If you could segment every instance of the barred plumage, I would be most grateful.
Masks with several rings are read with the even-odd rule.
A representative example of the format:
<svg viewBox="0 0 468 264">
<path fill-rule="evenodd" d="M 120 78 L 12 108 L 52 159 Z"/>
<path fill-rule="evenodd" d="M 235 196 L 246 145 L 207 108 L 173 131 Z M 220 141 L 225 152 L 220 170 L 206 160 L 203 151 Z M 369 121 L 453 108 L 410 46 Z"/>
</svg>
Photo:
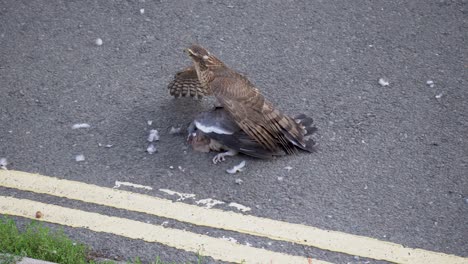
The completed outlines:
<svg viewBox="0 0 468 264">
<path fill-rule="evenodd" d="M 307 131 L 308 126 L 300 121 L 284 114 L 274 107 L 247 78 L 231 69 L 201 46 L 192 44 L 186 51 L 193 61 L 194 65 L 176 74 L 174 80 L 169 86 L 171 95 L 178 96 L 197 96 L 214 95 L 239 128 L 257 142 L 265 149 L 273 153 L 283 151 L 289 154 L 297 152 L 297 148 L 308 151 L 312 151 L 313 141 L 306 141 L 305 136 L 312 131 Z"/>
<path fill-rule="evenodd" d="M 207 93 L 199 81 L 195 68 L 192 66 L 185 69 L 179 72 L 175 75 L 173 80 L 169 83 L 168 88 L 170 95 L 177 97 L 185 97 L 189 96 L 194 98 L 199 99 L 207 95 Z"/>
</svg>

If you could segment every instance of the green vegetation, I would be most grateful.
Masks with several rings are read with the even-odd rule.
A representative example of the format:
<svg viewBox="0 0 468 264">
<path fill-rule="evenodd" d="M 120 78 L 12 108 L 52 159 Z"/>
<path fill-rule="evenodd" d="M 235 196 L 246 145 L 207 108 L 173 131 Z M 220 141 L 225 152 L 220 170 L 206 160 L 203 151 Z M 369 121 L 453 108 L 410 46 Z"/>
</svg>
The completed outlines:
<svg viewBox="0 0 468 264">
<path fill-rule="evenodd" d="M 96 262 L 89 257 L 89 248 L 84 244 L 74 242 L 63 233 L 63 230 L 53 231 L 39 222 L 33 221 L 28 224 L 23 231 L 19 231 L 14 221 L 6 217 L 0 218 L 0 263 L 5 264 L 14 264 L 22 257 L 26 257 L 64 264 L 95 264 Z M 158 257 L 151 264 L 177 264 L 174 262 L 164 262 Z M 142 263 L 138 257 L 126 263 L 140 264 Z M 102 264 L 113 264 L 113 261 L 106 261 L 98 263 Z M 202 256 L 199 255 L 197 264 L 202 264 Z"/>
<path fill-rule="evenodd" d="M 65 264 L 83 264 L 88 263 L 87 258 L 87 247 L 83 244 L 72 242 L 61 230 L 54 232 L 36 221 L 30 222 L 23 232 L 19 231 L 13 220 L 3 217 L 0 221 L 0 253 L 5 253 L 23 257 L 27 257 Z"/>
</svg>

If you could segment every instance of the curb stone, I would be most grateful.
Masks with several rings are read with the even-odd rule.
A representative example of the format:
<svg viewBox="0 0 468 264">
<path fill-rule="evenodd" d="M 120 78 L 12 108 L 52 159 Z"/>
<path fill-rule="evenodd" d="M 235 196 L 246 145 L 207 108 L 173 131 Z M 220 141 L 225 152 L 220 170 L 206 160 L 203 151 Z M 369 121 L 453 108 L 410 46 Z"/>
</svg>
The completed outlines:
<svg viewBox="0 0 468 264">
<path fill-rule="evenodd" d="M 25 257 L 15 256 L 10 260 L 13 260 L 13 263 L 20 264 L 58 264 L 58 263 L 41 260 Z M 123 261 L 117 261 L 104 258 L 98 258 L 93 260 L 97 263 L 112 261 L 115 264 L 126 264 L 129 262 Z M 12 256 L 9 254 L 1 254 L 0 252 L 0 256 L 4 255 L 8 256 Z M 0 264 L 2 264 L 3 263 L 1 257 L 0 260 Z"/>
<path fill-rule="evenodd" d="M 24 257 L 22 259 L 15 263 L 20 264 L 56 264 L 56 263 L 40 260 Z"/>
<path fill-rule="evenodd" d="M 7 254 L 0 253 L 0 264 L 4 263 L 5 260 L 7 264 L 8 263 L 25 264 L 57 264 L 57 263 L 34 259 L 26 257 L 16 256 L 12 255 L 7 253 Z"/>
</svg>

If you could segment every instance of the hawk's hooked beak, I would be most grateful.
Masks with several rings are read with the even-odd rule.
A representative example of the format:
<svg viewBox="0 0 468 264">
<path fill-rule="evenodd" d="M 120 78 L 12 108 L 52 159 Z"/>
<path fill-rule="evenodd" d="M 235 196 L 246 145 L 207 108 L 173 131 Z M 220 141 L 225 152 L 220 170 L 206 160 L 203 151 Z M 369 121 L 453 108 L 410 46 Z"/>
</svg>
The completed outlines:
<svg viewBox="0 0 468 264">
<path fill-rule="evenodd" d="M 195 53 L 190 48 L 186 48 L 185 50 L 184 48 L 184 52 L 188 54 L 190 56 L 195 56 Z"/>
</svg>

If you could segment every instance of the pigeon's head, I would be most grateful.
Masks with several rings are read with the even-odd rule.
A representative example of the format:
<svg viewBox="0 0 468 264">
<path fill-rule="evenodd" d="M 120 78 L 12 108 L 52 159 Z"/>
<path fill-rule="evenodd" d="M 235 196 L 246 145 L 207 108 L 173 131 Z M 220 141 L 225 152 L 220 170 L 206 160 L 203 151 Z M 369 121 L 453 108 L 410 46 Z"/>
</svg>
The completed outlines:
<svg viewBox="0 0 468 264">
<path fill-rule="evenodd" d="M 202 69 L 209 67 L 209 66 L 222 65 L 222 62 L 220 61 L 214 56 L 209 53 L 209 51 L 202 47 L 195 44 L 184 50 L 192 59 L 195 63 L 199 65 Z"/>
<path fill-rule="evenodd" d="M 191 122 L 187 129 L 188 136 L 187 137 L 187 141 L 190 145 L 192 143 L 193 139 L 196 135 L 197 128 L 196 127 L 194 123 L 195 122 Z"/>
<path fill-rule="evenodd" d="M 209 152 L 210 150 L 210 138 L 209 138 L 196 128 L 193 124 L 193 123 L 189 126 L 188 131 L 188 135 L 187 140 L 188 144 L 192 146 L 192 147 L 195 151 L 204 152 Z"/>
</svg>

